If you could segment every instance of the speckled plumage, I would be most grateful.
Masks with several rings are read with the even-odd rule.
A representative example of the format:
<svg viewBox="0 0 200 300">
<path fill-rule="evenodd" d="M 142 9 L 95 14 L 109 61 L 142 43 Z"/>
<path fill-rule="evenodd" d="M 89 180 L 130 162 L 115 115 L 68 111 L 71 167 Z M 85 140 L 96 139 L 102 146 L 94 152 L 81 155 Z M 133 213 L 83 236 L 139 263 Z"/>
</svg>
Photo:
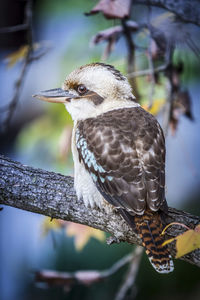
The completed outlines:
<svg viewBox="0 0 200 300">
<path fill-rule="evenodd" d="M 165 185 L 165 153 L 164 138 L 159 125 L 155 118 L 145 111 L 140 107 L 130 108 L 114 110 L 100 115 L 96 118 L 89 118 L 78 123 L 76 134 L 79 157 L 84 163 L 86 168 L 95 179 L 94 181 L 97 187 L 104 195 L 107 201 L 117 207 L 123 208 L 131 214 L 143 214 L 145 210 L 149 208 L 154 211 L 165 208 L 165 197 L 164 193 Z"/>
</svg>

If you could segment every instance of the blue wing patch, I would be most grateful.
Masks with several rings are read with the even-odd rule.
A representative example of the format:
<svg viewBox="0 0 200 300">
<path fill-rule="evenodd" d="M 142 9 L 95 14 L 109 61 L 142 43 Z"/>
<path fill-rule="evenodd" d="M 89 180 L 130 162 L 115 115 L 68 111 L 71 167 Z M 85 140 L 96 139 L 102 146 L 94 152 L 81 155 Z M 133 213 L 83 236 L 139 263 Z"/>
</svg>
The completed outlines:
<svg viewBox="0 0 200 300">
<path fill-rule="evenodd" d="M 107 171 L 100 165 L 98 164 L 94 155 L 88 148 L 87 142 L 83 136 L 81 136 L 79 131 L 77 128 L 75 136 L 76 141 L 76 145 L 79 150 L 81 154 L 81 157 L 85 165 L 87 165 L 88 168 L 92 178 L 96 183 L 97 181 L 97 175 L 92 172 L 92 169 L 94 169 L 98 175 L 98 176 L 102 183 L 106 182 L 105 181 L 105 179 L 109 179 L 107 180 L 112 181 L 113 177 L 111 176 L 105 176 L 106 175 Z M 100 176 L 102 175 L 100 174 L 105 174 L 104 176 Z"/>
</svg>

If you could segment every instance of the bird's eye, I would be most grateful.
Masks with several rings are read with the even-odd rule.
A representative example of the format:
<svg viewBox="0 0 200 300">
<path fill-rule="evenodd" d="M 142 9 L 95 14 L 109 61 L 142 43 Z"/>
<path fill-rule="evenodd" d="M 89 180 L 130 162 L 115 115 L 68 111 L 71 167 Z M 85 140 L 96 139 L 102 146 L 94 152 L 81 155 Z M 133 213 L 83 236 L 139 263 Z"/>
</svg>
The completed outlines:
<svg viewBox="0 0 200 300">
<path fill-rule="evenodd" d="M 82 95 L 86 93 L 87 92 L 87 88 L 83 85 L 82 84 L 78 86 L 77 90 L 80 95 Z"/>
</svg>

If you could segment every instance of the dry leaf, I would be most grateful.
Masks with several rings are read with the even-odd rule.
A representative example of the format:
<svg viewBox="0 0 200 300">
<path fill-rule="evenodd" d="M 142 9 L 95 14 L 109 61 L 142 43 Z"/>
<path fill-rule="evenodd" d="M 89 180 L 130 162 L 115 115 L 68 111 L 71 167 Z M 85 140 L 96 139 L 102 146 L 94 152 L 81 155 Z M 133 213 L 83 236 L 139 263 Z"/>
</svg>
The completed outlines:
<svg viewBox="0 0 200 300">
<path fill-rule="evenodd" d="M 50 217 L 45 217 L 42 225 L 42 235 L 43 237 L 47 235 L 50 230 L 59 230 L 62 226 L 63 228 L 63 223 L 66 222 L 61 220 L 55 219 L 52 220 Z"/>
<path fill-rule="evenodd" d="M 142 105 L 143 108 L 149 112 L 154 115 L 156 115 L 160 112 L 163 107 L 165 103 L 165 99 L 161 98 L 162 99 L 155 99 L 153 102 L 153 104 L 150 109 L 148 106 L 148 104 L 146 104 L 146 103 Z"/>
<path fill-rule="evenodd" d="M 77 251 L 81 251 L 90 239 L 91 237 L 95 238 L 100 241 L 103 242 L 105 241 L 105 233 L 102 231 L 83 225 L 71 222 L 69 222 L 57 219 L 52 219 L 48 217 L 46 217 L 42 225 L 42 236 L 46 236 L 50 230 L 58 230 L 62 228 L 66 228 L 66 232 L 67 236 L 72 237 L 74 237 L 74 241 L 75 247 Z"/>
<path fill-rule="evenodd" d="M 92 37 L 91 44 L 97 44 L 103 41 L 110 41 L 108 40 L 113 39 L 117 40 L 120 36 L 122 32 L 122 26 L 118 25 L 120 26 L 117 26 L 111 27 L 105 30 L 99 32 L 94 36 Z"/>
<path fill-rule="evenodd" d="M 6 56 L 5 60 L 6 60 L 8 68 L 10 68 L 14 66 L 17 63 L 22 60 L 26 57 L 29 50 L 29 45 L 22 45 L 18 50 L 13 52 Z M 33 45 L 33 49 L 34 51 L 39 49 L 42 46 L 38 43 L 34 43 Z"/>
<path fill-rule="evenodd" d="M 102 12 L 106 18 L 117 18 L 121 19 L 129 17 L 131 5 L 131 0 L 118 0 L 112 1 L 114 0 L 100 0 L 96 6 L 88 13 L 85 15 L 90 15 L 95 14 L 99 12 Z"/>
<path fill-rule="evenodd" d="M 176 99 L 175 99 L 173 108 L 174 112 L 174 117 L 176 117 L 177 119 L 181 116 L 179 115 L 184 115 L 190 119 L 191 120 L 193 120 L 193 117 L 191 109 L 191 99 L 188 91 L 186 90 L 184 91 L 179 91 L 176 96 Z"/>
<path fill-rule="evenodd" d="M 23 45 L 25 46 L 21 46 L 18 50 L 13 52 L 6 57 L 7 64 L 8 68 L 10 68 L 14 66 L 17 62 L 25 58 L 27 54 L 29 47 L 28 45 Z"/>
<path fill-rule="evenodd" d="M 96 45 L 103 41 L 107 42 L 107 45 L 105 50 L 103 56 L 102 60 L 106 60 L 110 54 L 114 49 L 114 47 L 116 43 L 120 37 L 122 33 L 122 26 L 115 26 L 99 32 L 94 36 L 92 37 L 90 45 Z"/>
<path fill-rule="evenodd" d="M 179 258 L 186 254 L 199 248 L 200 248 L 200 224 L 193 229 L 186 230 L 184 233 L 176 237 L 165 241 L 163 244 L 164 245 L 171 243 L 172 241 L 176 241 L 176 258 Z M 176 224 L 177 223 L 172 223 L 168 225 L 167 225 L 163 232 L 164 233 L 169 226 Z M 180 225 L 185 225 L 183 224 L 177 224 Z"/>
<path fill-rule="evenodd" d="M 123 27 L 119 25 L 120 26 L 115 26 L 99 32 L 94 36 L 92 37 L 90 45 L 96 45 L 103 41 L 108 43 L 107 44 L 106 49 L 105 49 L 102 60 L 106 60 L 110 54 L 114 49 L 114 46 L 121 36 L 123 32 Z M 127 21 L 126 26 L 131 30 L 129 31 L 135 32 L 137 31 L 139 27 L 137 23 L 131 20 Z"/>
<path fill-rule="evenodd" d="M 177 244 L 176 242 L 177 251 L 176 258 L 179 258 L 184 255 L 199 248 L 200 248 L 200 225 L 197 225 L 194 230 L 188 230 L 181 235 L 177 237 Z"/>
<path fill-rule="evenodd" d="M 190 119 L 191 121 L 194 120 L 191 108 L 191 99 L 189 94 L 187 90 L 183 91 L 178 91 L 176 94 L 174 101 L 173 100 L 172 111 L 170 121 L 170 126 L 172 133 L 172 135 L 174 135 L 177 129 L 178 124 L 181 116 L 183 115 Z"/>
<path fill-rule="evenodd" d="M 99 32 L 94 36 L 92 38 L 91 44 L 97 44 L 103 41 L 109 41 L 111 38 L 116 40 L 119 38 L 123 31 L 123 27 L 120 25 L 112 27 Z M 131 20 L 127 21 L 126 26 L 131 30 L 129 31 L 135 32 L 139 29 L 138 23 L 137 23 Z"/>
<path fill-rule="evenodd" d="M 75 223 L 69 222 L 66 229 L 67 236 L 74 236 L 75 247 L 77 251 L 81 251 L 87 243 L 91 237 L 95 238 L 100 241 L 102 242 L 105 241 L 105 233 L 101 231 L 90 227 Z"/>
</svg>

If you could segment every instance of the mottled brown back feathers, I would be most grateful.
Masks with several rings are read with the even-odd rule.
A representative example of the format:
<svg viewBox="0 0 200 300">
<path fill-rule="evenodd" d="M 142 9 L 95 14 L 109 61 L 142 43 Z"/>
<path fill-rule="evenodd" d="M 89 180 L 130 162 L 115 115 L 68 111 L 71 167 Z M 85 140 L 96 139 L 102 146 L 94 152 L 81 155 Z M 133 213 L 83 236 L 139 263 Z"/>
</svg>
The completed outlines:
<svg viewBox="0 0 200 300">
<path fill-rule="evenodd" d="M 96 118 L 91 118 L 78 122 L 78 128 L 80 135 L 86 141 L 88 150 L 92 152 L 95 158 L 96 163 L 105 170 L 101 173 L 98 168 L 84 160 L 80 152 L 80 158 L 85 164 L 86 169 L 91 173 L 95 175 L 97 179 L 95 183 L 100 191 L 105 192 L 107 200 L 114 205 L 127 209 L 131 214 L 142 214 L 147 207 L 155 211 L 159 209 L 165 209 L 165 198 L 164 194 L 165 184 L 165 143 L 161 128 L 155 118 L 140 107 L 113 110 L 100 115 Z"/>
</svg>

